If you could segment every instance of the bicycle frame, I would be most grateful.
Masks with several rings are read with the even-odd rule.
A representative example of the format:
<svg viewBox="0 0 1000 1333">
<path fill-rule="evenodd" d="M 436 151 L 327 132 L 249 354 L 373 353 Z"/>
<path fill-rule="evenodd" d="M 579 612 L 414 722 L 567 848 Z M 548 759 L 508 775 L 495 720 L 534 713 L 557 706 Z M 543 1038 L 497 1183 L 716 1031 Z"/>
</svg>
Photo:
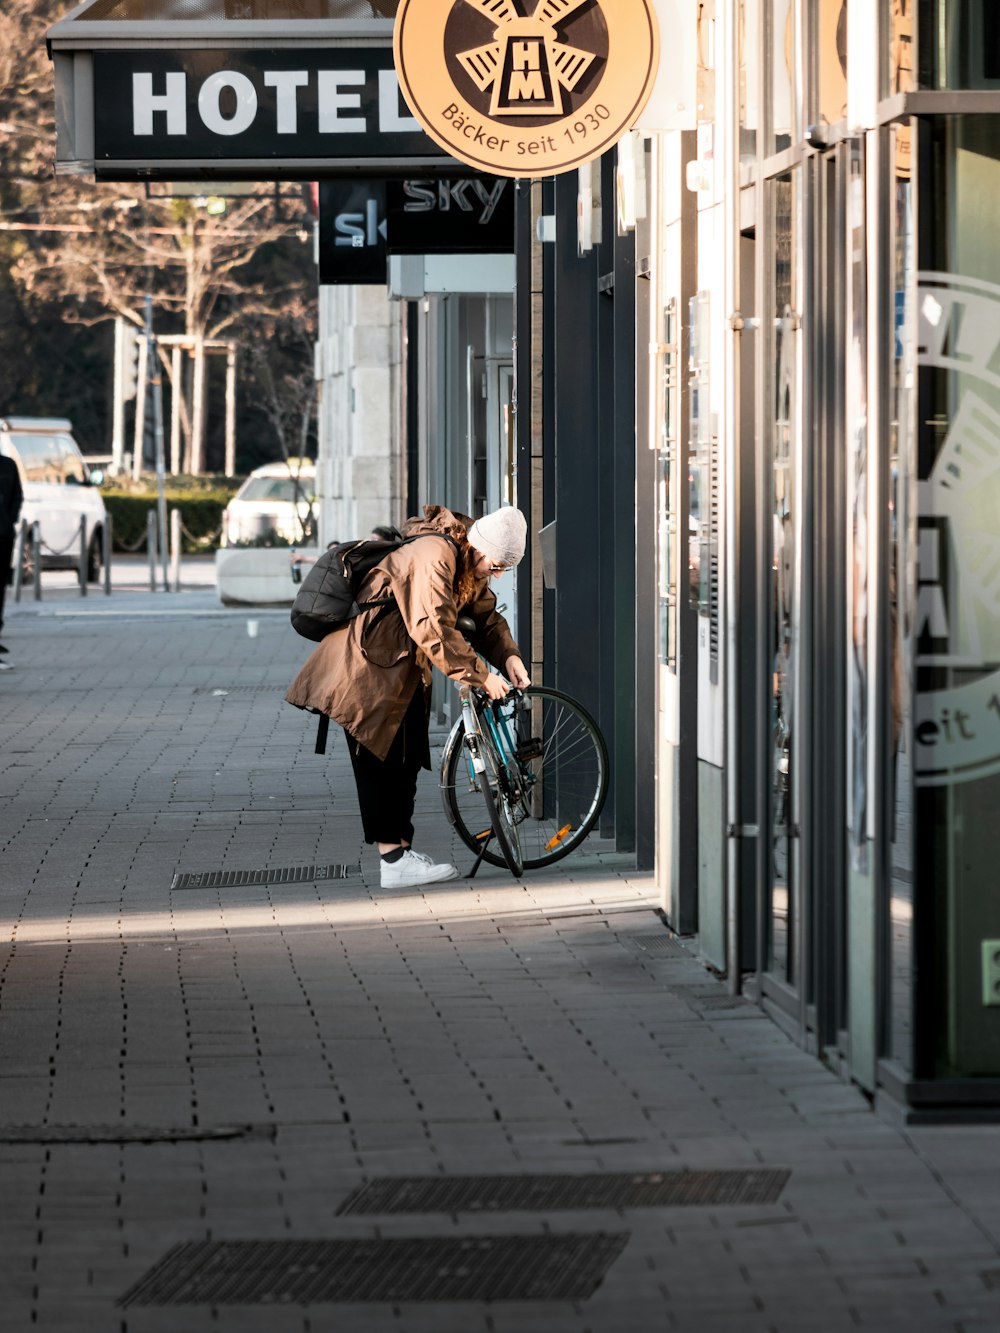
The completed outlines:
<svg viewBox="0 0 1000 1333">
<path fill-rule="evenodd" d="M 484 794 L 491 827 L 482 839 L 470 877 L 476 873 L 491 839 L 496 838 L 509 869 L 517 876 L 524 872 L 517 828 L 524 816 L 524 775 L 507 721 L 499 713 L 500 701 L 488 699 L 479 691 L 470 689 L 462 692 L 462 708 L 463 746 L 471 780 L 471 789 Z M 512 691 L 515 705 L 520 692 Z"/>
<path fill-rule="evenodd" d="M 494 701 L 487 699 L 477 700 L 467 697 L 462 700 L 462 713 L 466 739 L 466 760 L 469 770 L 470 780 L 475 786 L 484 769 L 484 763 L 481 756 L 474 754 L 467 738 L 476 736 L 481 729 L 480 722 L 485 721 L 487 729 L 501 759 L 507 766 L 516 768 L 519 782 L 522 786 L 534 783 L 534 776 L 521 761 L 518 755 L 516 742 L 511 734 L 510 719 L 506 717 L 498 718 L 493 706 L 494 702 L 518 704 L 522 693 L 513 688 L 503 701 Z"/>
</svg>

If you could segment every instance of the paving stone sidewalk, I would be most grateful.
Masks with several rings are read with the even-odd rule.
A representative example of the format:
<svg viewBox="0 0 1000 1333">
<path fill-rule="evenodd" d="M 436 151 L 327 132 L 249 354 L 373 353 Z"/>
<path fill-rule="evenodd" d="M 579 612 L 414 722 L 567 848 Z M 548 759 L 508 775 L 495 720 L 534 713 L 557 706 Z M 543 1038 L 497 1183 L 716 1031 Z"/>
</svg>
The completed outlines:
<svg viewBox="0 0 1000 1333">
<path fill-rule="evenodd" d="M 1000 1329 L 1000 1127 L 896 1129 L 874 1116 L 866 1100 L 800 1051 L 752 1004 L 734 997 L 663 927 L 654 880 L 598 844 L 520 883 L 496 869 L 420 891 L 380 891 L 376 856 L 363 845 L 344 745 L 313 755 L 314 722 L 280 701 L 308 646 L 288 631 L 285 613 L 226 613 L 203 591 L 76 600 L 67 591 L 7 610 L 12 669 L 0 677 L 0 1330 L 147 1333 L 152 1331 L 482 1333 L 817 1333 Z M 415 1211 L 343 1209 L 369 1181 L 499 1177 L 519 1191 L 505 1204 L 474 1179 L 462 1200 L 435 1201 L 424 1184 L 405 1191 Z M 467 870 L 472 857 L 455 844 L 429 773 L 419 795 L 418 846 Z M 347 868 L 345 874 L 294 884 L 192 884 L 191 876 L 305 866 Z M 136 1286 L 178 1245 L 176 1286 L 164 1281 L 143 1304 Z M 199 1295 L 181 1269 L 185 1257 L 220 1276 Z M 517 1299 L 474 1300 L 497 1281 L 525 1283 Z M 684 1178 L 695 1200 L 667 1194 L 679 1171 L 737 1174 Z M 643 1184 L 646 1201 L 611 1190 L 613 1172 Z M 536 1175 L 574 1176 L 584 1196 L 534 1181 Z M 569 1296 L 544 1298 L 548 1282 L 568 1284 Z M 439 1241 L 431 1252 L 400 1244 Z"/>
</svg>

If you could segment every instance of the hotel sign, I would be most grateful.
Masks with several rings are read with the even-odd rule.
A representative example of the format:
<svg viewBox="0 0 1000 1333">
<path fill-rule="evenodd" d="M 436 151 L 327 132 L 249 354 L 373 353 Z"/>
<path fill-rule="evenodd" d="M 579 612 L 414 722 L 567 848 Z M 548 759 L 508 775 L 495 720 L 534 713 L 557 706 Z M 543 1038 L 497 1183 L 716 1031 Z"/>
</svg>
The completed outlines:
<svg viewBox="0 0 1000 1333">
<path fill-rule="evenodd" d="M 394 31 L 395 64 L 404 98 L 431 138 L 459 160 L 496 176 L 534 177 L 570 171 L 602 155 L 636 122 L 651 92 L 658 67 L 658 31 L 650 0 L 505 0 L 400 0 Z"/>
<path fill-rule="evenodd" d="M 428 138 L 401 98 L 388 46 L 297 49 L 112 49 L 94 51 L 94 165 L 98 176 L 170 175 L 168 168 L 235 176 L 252 172 L 259 178 L 295 178 L 332 164 L 373 174 L 420 164 L 448 163 L 440 148 Z"/>
</svg>

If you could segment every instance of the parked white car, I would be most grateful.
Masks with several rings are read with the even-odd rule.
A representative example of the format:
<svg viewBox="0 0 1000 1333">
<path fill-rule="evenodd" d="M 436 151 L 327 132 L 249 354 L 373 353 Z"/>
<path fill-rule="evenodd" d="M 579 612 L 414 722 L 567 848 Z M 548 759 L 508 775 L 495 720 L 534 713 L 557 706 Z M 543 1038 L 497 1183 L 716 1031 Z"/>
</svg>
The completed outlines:
<svg viewBox="0 0 1000 1333">
<path fill-rule="evenodd" d="M 24 495 L 21 519 L 38 523 L 41 541 L 40 558 L 41 568 L 75 568 L 79 566 L 81 520 L 85 526 L 88 581 L 98 581 L 101 572 L 104 529 L 107 521 L 105 504 L 98 488 L 104 473 L 90 469 L 73 438 L 71 421 L 62 418 L 0 417 L 0 452 L 14 459 L 19 469 Z"/>
<path fill-rule="evenodd" d="M 221 545 L 226 546 L 265 543 L 270 534 L 291 545 L 307 543 L 314 526 L 315 466 L 311 461 L 292 458 L 286 462 L 265 465 L 253 471 L 227 506 L 223 516 Z"/>
</svg>

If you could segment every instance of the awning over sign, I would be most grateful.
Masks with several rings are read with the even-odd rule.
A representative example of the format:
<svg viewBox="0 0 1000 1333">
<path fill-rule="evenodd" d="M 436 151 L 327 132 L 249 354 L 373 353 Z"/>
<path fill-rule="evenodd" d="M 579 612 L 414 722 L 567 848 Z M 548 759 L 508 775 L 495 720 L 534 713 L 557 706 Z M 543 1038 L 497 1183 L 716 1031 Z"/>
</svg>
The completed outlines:
<svg viewBox="0 0 1000 1333">
<path fill-rule="evenodd" d="M 423 131 L 401 98 L 392 55 L 392 22 L 397 0 L 87 0 L 46 34 L 55 69 L 58 172 L 93 174 L 100 179 L 312 179 L 345 174 L 414 174 L 415 169 L 443 170 L 455 164 Z"/>
</svg>

